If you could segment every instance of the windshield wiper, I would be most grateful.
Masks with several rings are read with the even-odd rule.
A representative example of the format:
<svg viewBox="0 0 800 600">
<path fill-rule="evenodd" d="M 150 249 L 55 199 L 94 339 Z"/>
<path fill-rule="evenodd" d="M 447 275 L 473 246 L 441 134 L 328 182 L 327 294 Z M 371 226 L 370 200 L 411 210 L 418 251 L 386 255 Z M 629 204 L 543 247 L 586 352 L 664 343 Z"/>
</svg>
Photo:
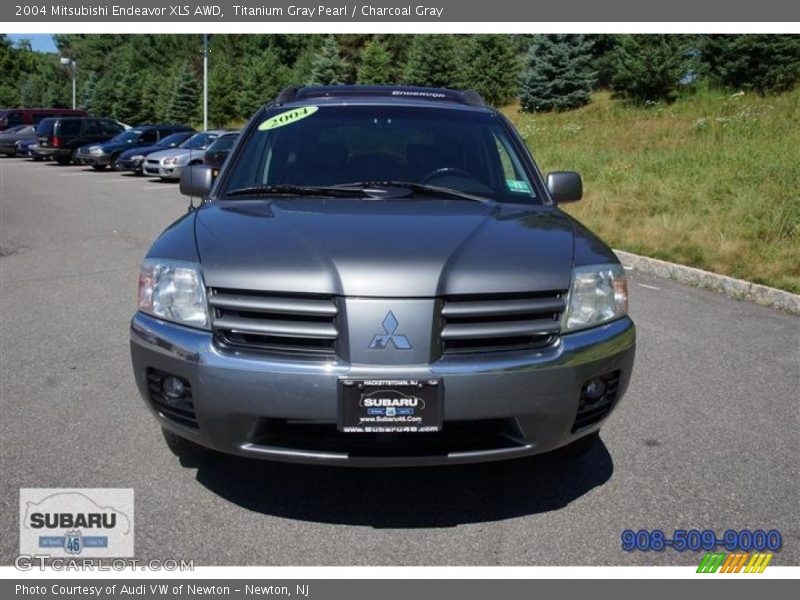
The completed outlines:
<svg viewBox="0 0 800 600">
<path fill-rule="evenodd" d="M 340 187 L 344 187 L 362 189 L 391 187 L 396 188 L 406 188 L 416 194 L 425 194 L 438 197 L 446 197 L 469 200 L 479 202 L 486 204 L 494 204 L 495 200 L 481 196 L 475 195 L 455 189 L 436 186 L 407 181 L 399 181 L 389 180 L 387 181 L 366 181 L 344 184 Z"/>
<path fill-rule="evenodd" d="M 356 195 L 362 198 L 368 194 L 360 187 L 339 187 L 311 186 L 288 184 L 279 184 L 281 185 L 261 186 L 254 186 L 235 189 L 225 194 L 226 197 L 247 196 L 260 197 L 283 196 L 352 197 Z"/>
</svg>

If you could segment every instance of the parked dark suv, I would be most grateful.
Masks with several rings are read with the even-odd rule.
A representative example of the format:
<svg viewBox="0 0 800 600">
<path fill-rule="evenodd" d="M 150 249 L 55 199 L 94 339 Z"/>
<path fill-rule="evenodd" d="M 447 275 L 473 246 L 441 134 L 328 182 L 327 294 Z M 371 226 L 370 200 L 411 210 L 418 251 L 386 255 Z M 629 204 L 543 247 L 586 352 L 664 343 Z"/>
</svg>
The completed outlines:
<svg viewBox="0 0 800 600">
<path fill-rule="evenodd" d="M 625 272 L 611 249 L 558 205 L 582 198 L 581 176 L 560 170 L 543 177 L 510 122 L 473 92 L 406 87 L 291 87 L 255 114 L 215 179 L 213 166 L 191 164 L 181 174 L 181 192 L 205 201 L 162 233 L 150 249 L 139 274 L 138 309 L 131 322 L 131 348 L 134 376 L 142 395 L 176 454 L 193 453 L 201 446 L 248 457 L 334 465 L 383 466 L 448 464 L 507 459 L 559 449 L 566 454 L 586 452 L 627 388 L 634 362 L 635 326 L 628 316 Z"/>
<path fill-rule="evenodd" d="M 162 124 L 160 125 L 151 125 L 137 126 L 124 131 L 107 142 L 98 144 L 92 143 L 80 147 L 76 155 L 76 159 L 83 164 L 91 165 L 95 170 L 102 170 L 110 166 L 112 170 L 118 170 L 117 161 L 123 152 L 132 149 L 152 146 L 162 139 L 174 133 L 183 132 L 193 132 L 193 129 L 184 125 Z"/>
<path fill-rule="evenodd" d="M 40 156 L 53 158 L 60 164 L 67 164 L 75 160 L 78 148 L 84 144 L 106 142 L 126 129 L 115 120 L 106 118 L 82 117 L 46 118 L 39 124 L 37 131 L 38 143 L 35 150 Z"/>
</svg>

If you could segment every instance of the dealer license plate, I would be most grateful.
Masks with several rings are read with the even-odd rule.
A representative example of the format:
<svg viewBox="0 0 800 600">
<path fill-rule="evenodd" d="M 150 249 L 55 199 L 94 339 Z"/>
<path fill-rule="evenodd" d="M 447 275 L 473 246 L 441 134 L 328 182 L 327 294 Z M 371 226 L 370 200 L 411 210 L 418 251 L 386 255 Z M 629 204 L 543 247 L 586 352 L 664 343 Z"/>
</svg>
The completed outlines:
<svg viewBox="0 0 800 600">
<path fill-rule="evenodd" d="M 344 432 L 361 433 L 415 433 L 440 431 L 442 426 L 442 386 L 440 380 L 364 380 L 342 379 L 339 384 L 339 429 Z"/>
</svg>

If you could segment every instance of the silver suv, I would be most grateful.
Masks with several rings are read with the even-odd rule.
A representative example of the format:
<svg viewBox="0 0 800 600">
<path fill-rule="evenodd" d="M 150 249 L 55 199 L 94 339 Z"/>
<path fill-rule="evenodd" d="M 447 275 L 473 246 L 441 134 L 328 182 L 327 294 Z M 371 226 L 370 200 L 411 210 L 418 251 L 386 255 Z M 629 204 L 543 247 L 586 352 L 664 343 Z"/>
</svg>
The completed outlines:
<svg viewBox="0 0 800 600">
<path fill-rule="evenodd" d="M 240 137 L 219 174 L 209 165 L 188 166 L 181 175 L 181 191 L 202 199 L 200 206 L 170 226 L 154 243 L 141 267 L 137 311 L 131 322 L 131 352 L 137 385 L 175 453 L 192 456 L 201 446 L 228 453 L 271 460 L 366 466 L 432 465 L 507 459 L 564 448 L 568 454 L 590 450 L 600 427 L 620 401 L 630 379 L 635 353 L 635 328 L 628 315 L 625 273 L 610 248 L 558 207 L 583 195 L 578 174 L 558 171 L 542 177 L 512 125 L 474 93 L 425 88 L 339 86 L 291 88 L 256 113 Z"/>
</svg>

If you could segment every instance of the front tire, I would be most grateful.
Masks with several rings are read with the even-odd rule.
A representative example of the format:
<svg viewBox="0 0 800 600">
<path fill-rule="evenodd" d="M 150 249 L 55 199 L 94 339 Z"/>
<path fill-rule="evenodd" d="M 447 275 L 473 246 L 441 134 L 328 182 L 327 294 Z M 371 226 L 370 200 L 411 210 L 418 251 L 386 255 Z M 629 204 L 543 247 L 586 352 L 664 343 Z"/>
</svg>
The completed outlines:
<svg viewBox="0 0 800 600">
<path fill-rule="evenodd" d="M 92 168 L 97 171 L 102 171 L 106 169 L 106 165 L 103 165 L 96 164 L 92 165 Z"/>
<path fill-rule="evenodd" d="M 180 459 L 182 465 L 187 466 L 195 466 L 201 462 L 208 454 L 207 450 L 201 446 L 167 429 L 162 427 L 162 432 L 165 442 L 171 453 Z"/>
</svg>

